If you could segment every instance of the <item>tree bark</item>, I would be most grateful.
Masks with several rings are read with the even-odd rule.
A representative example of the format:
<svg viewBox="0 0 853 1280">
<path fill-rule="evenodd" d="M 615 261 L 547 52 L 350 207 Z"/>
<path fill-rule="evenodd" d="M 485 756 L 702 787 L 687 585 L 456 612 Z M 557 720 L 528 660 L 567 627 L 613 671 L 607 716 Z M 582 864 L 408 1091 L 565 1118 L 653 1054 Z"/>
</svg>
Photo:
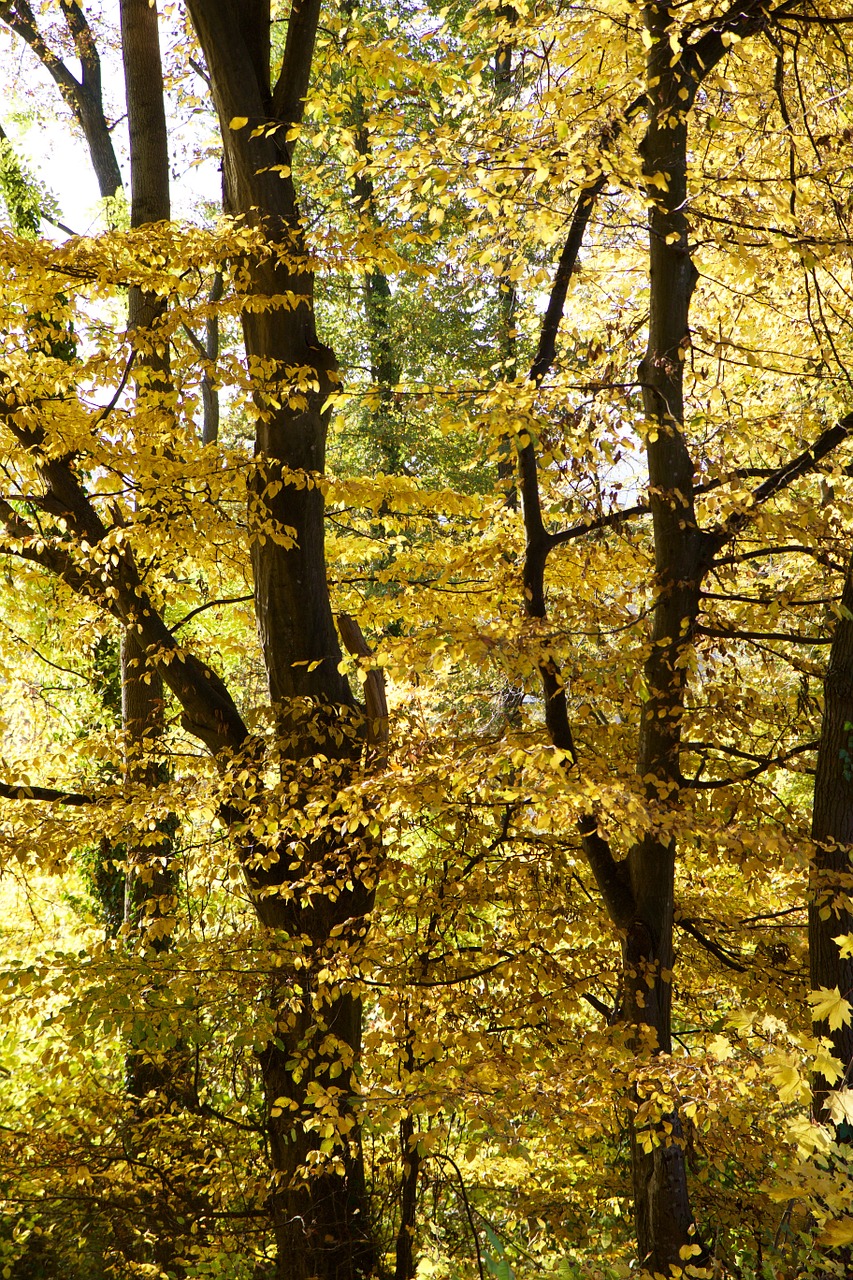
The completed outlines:
<svg viewBox="0 0 853 1280">
<path fill-rule="evenodd" d="M 222 134 L 225 201 L 228 211 L 260 229 L 273 253 L 247 255 L 247 289 L 253 301 L 290 295 L 299 299 L 293 306 L 246 307 L 241 321 L 250 369 L 258 370 L 255 474 L 250 486 L 249 517 L 256 611 L 284 775 L 294 780 L 302 797 L 327 784 L 330 766 L 344 783 L 361 756 L 365 727 L 346 678 L 339 671 L 341 652 L 329 598 L 324 547 L 324 498 L 316 480 L 324 471 L 328 397 L 337 385 L 334 355 L 317 337 L 313 305 L 313 278 L 305 248 L 290 163 L 294 142 L 287 127 L 298 123 L 309 81 L 319 4 L 311 0 L 293 6 L 282 68 L 274 89 L 269 82 L 269 0 L 189 0 L 188 8 L 205 57 Z M 270 1202 L 277 1245 L 277 1275 L 288 1280 L 341 1280 L 371 1273 L 373 1261 L 360 1140 L 352 1103 L 361 1038 L 361 1002 L 328 981 L 327 972 L 344 948 L 357 949 L 372 904 L 376 851 L 365 833 L 335 835 L 336 797 L 328 800 L 329 836 L 301 841 L 296 854 L 285 839 L 261 863 L 256 850 L 246 850 L 245 865 L 260 919 L 272 931 L 303 940 L 303 967 L 273 983 L 270 998 L 277 1017 L 277 1033 L 260 1055 L 268 1107 L 268 1129 L 273 1172 Z M 333 1153 L 317 1133 L 317 1099 L 323 1096 L 336 1113 Z M 264 122 L 282 125 L 274 134 L 252 138 L 253 129 Z M 248 120 L 247 127 L 230 127 L 235 118 Z"/>
<path fill-rule="evenodd" d="M 27 0 L 3 0 L 0 4 L 0 18 L 25 41 L 53 79 L 84 133 L 102 199 L 113 196 L 122 189 L 122 179 L 104 110 L 100 59 L 94 37 L 84 12 L 76 0 L 62 0 L 61 8 L 80 63 L 79 80 L 51 48 L 36 25 L 36 19 Z"/>
<path fill-rule="evenodd" d="M 145 0 L 121 0 L 120 15 L 130 142 L 131 176 L 131 227 L 138 227 L 170 218 L 168 153 L 157 10 Z M 130 786 L 151 789 L 164 781 L 167 767 L 158 757 L 158 743 L 164 730 L 162 677 L 146 656 L 146 649 L 132 623 L 123 633 L 121 647 L 122 713 L 126 757 L 125 775 Z M 125 923 L 137 937 L 149 935 L 156 951 L 168 945 L 173 902 L 172 841 L 167 831 L 152 840 L 147 832 L 139 832 L 127 843 L 128 868 L 125 895 Z M 132 285 L 128 297 L 128 329 L 134 342 L 139 334 L 144 351 L 137 363 L 137 407 L 144 410 L 151 394 L 155 397 L 167 387 L 168 354 L 150 354 L 151 330 L 165 310 L 163 300 Z M 164 1072 L 142 1054 L 128 1054 L 127 1079 L 129 1092 L 139 1100 L 166 1083 Z"/>
<path fill-rule="evenodd" d="M 809 915 L 810 980 L 812 988 L 837 988 L 842 996 L 849 998 L 853 989 L 853 958 L 842 957 L 836 936 L 853 933 L 853 867 L 850 860 L 853 847 L 853 557 L 847 570 L 824 683 L 824 705 L 816 768 L 812 824 L 813 854 Z M 832 1084 L 819 1074 L 813 1079 L 813 1104 L 815 1119 L 834 1126 L 837 1141 L 847 1144 L 853 1143 L 853 1127 L 845 1120 L 834 1123 L 828 1107 L 830 1090 L 849 1084 L 853 1065 L 853 1027 L 846 1025 L 832 1031 L 827 1024 L 816 1024 L 816 1033 L 830 1039 L 833 1053 L 846 1073 L 843 1079 Z"/>
<path fill-rule="evenodd" d="M 671 1053 L 671 985 L 673 962 L 675 840 L 666 830 L 666 815 L 678 804 L 680 743 L 688 663 L 698 611 L 705 539 L 697 526 L 693 497 L 693 464 L 683 430 L 683 368 L 689 340 L 689 311 L 696 275 L 688 244 L 687 202 L 687 104 L 693 92 L 682 61 L 673 62 L 669 37 L 672 15 L 666 5 L 648 3 L 644 15 L 651 42 L 647 59 L 648 125 L 641 148 L 649 200 L 650 312 L 647 351 L 639 369 L 648 434 L 649 499 L 653 524 L 655 563 L 653 624 L 644 672 L 647 697 L 641 711 L 637 770 L 659 825 L 630 850 L 628 864 L 635 911 L 625 939 L 625 1015 L 628 1022 L 652 1032 L 648 1046 L 661 1055 Z M 677 1114 L 672 1111 L 654 1126 L 634 1127 L 632 1142 L 635 1218 L 641 1266 L 663 1274 L 684 1262 L 680 1250 L 696 1242 L 688 1193 L 683 1136 Z"/>
</svg>

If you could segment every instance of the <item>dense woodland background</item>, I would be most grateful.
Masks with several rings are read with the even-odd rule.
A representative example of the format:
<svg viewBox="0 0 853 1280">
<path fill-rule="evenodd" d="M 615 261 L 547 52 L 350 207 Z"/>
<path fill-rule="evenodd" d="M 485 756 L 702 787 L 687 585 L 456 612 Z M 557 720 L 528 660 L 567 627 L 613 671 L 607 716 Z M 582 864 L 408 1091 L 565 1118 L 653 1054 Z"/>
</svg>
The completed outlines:
<svg viewBox="0 0 853 1280">
<path fill-rule="evenodd" d="M 654 1274 L 760 1279 L 850 1275 L 853 1240 L 853 877 L 853 182 L 852 15 L 830 0 L 425 2 L 4 0 L 0 4 L 0 676 L 0 1271 L 9 1280 L 105 1278 L 595 1280 Z M 93 179 L 100 199 L 86 210 L 78 190 Z"/>
</svg>

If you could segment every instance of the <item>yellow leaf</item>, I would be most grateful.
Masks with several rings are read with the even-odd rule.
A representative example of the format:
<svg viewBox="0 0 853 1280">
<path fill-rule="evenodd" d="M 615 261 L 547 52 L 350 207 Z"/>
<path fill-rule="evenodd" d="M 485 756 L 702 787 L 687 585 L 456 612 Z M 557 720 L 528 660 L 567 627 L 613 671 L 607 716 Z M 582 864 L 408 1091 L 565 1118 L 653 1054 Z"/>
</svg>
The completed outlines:
<svg viewBox="0 0 853 1280">
<path fill-rule="evenodd" d="M 842 1088 L 832 1092 L 828 1096 L 828 1106 L 833 1122 L 837 1125 L 844 1122 L 849 1123 L 853 1122 L 853 1089 Z"/>
<path fill-rule="evenodd" d="M 837 1219 L 826 1222 L 822 1231 L 817 1238 L 817 1243 L 824 1246 L 835 1247 L 847 1245 L 853 1242 L 853 1217 L 847 1217 L 842 1219 Z"/>
<path fill-rule="evenodd" d="M 797 1100 L 806 1086 L 796 1066 L 790 1062 L 781 1062 L 771 1070 L 773 1081 L 778 1091 L 780 1099 L 784 1104 Z"/>
<path fill-rule="evenodd" d="M 830 990 L 824 987 L 810 993 L 808 999 L 812 1007 L 812 1021 L 828 1021 L 831 1030 L 837 1030 L 851 1022 L 851 1005 L 841 994 L 837 986 Z"/>
<path fill-rule="evenodd" d="M 248 117 L 236 116 L 229 121 L 229 128 L 236 131 L 245 127 L 248 123 Z"/>
<path fill-rule="evenodd" d="M 717 1035 L 708 1043 L 708 1051 L 717 1061 L 722 1062 L 729 1058 L 733 1055 L 733 1050 L 730 1042 L 725 1036 Z"/>
<path fill-rule="evenodd" d="M 844 1075 L 844 1069 L 842 1063 L 829 1050 L 826 1044 L 822 1043 L 817 1051 L 814 1061 L 814 1071 L 825 1078 L 829 1084 L 833 1084 Z"/>
</svg>

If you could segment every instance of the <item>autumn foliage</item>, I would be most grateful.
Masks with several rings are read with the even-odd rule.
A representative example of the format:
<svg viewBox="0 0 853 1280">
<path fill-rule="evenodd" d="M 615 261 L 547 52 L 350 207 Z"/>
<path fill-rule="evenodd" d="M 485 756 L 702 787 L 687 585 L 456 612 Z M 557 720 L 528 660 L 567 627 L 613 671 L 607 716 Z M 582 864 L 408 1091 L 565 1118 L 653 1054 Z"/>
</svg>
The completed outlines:
<svg viewBox="0 0 853 1280">
<path fill-rule="evenodd" d="M 288 5 L 210 0 L 106 5 L 4 3 L 3 68 L 17 110 L 0 133 L 0 599 L 0 995 L 0 1268 L 9 1279 L 126 1277 L 483 1279 L 850 1275 L 853 1070 L 853 474 L 850 15 L 827 1 L 658 4 Z M 36 178 L 33 123 L 62 105 L 69 134 L 84 138 L 103 199 L 87 235 L 65 225 L 60 182 Z M 222 163 L 222 211 L 182 178 L 179 216 L 168 160 Z"/>
</svg>

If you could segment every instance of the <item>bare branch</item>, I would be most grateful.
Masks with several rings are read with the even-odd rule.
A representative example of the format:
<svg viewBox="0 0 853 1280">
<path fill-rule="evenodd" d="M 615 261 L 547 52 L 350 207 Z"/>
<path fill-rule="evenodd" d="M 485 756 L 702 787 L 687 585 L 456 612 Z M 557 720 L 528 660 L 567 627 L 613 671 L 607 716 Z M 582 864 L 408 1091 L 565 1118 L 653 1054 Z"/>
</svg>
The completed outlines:
<svg viewBox="0 0 853 1280">
<path fill-rule="evenodd" d="M 696 633 L 710 637 L 738 640 L 780 641 L 790 643 L 805 645 L 830 645 L 833 637 L 811 637 L 794 633 L 780 632 L 767 632 L 747 630 L 732 630 L 705 626 L 698 623 L 695 628 Z"/>
</svg>

